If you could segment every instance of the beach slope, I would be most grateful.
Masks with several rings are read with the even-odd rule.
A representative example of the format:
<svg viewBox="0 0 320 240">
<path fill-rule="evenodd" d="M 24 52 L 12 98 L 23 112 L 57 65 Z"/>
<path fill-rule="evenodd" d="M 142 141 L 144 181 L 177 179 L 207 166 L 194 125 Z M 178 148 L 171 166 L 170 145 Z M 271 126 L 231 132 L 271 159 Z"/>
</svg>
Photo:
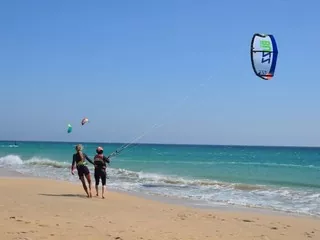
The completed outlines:
<svg viewBox="0 0 320 240">
<path fill-rule="evenodd" d="M 320 239 L 320 220 L 302 217 L 282 216 L 257 213 L 194 209 L 181 206 L 166 204 L 116 192 L 108 192 L 105 199 L 94 197 L 90 199 L 86 198 L 83 190 L 80 184 L 43 179 L 2 177 L 0 181 L 1 192 L 0 203 L 1 218 L 0 223 L 0 235 L 2 240 L 10 239 L 74 239 L 78 240 L 87 239 L 100 240 L 104 239 L 133 240 L 137 239 L 141 240 L 156 239 L 154 240 L 176 239 L 186 240 L 193 239 L 209 239 L 240 240 L 244 239 L 265 240 L 285 240 Z"/>
</svg>

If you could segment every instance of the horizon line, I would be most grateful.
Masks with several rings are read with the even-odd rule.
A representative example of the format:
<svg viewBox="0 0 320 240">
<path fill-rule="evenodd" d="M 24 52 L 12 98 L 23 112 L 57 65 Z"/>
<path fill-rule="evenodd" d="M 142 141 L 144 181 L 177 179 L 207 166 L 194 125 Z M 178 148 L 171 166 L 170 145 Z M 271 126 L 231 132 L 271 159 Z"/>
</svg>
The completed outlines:
<svg viewBox="0 0 320 240">
<path fill-rule="evenodd" d="M 144 145 L 169 145 L 190 146 L 225 146 L 246 147 L 287 147 L 287 148 L 291 147 L 295 147 L 300 148 L 298 147 L 309 148 L 320 148 L 320 146 L 297 145 L 277 145 L 249 144 L 219 144 L 199 143 L 170 143 L 150 142 L 136 142 L 138 143 L 132 142 L 109 142 L 89 141 L 83 141 L 81 142 L 84 143 L 115 144 L 122 144 L 122 145 L 126 144 L 139 145 L 137 144 Z M 54 140 L 53 140 L 0 140 L 0 142 L 24 142 L 55 143 L 78 143 L 82 141 L 72 141 Z"/>
</svg>

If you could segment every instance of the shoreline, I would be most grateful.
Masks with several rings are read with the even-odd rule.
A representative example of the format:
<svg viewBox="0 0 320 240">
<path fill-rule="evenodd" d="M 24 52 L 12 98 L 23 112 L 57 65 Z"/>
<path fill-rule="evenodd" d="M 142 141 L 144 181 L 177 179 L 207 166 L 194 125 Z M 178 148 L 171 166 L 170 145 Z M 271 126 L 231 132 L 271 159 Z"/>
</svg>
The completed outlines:
<svg viewBox="0 0 320 240">
<path fill-rule="evenodd" d="M 274 216 L 283 216 L 300 217 L 304 218 L 305 217 L 313 219 L 319 219 L 320 221 L 320 216 L 308 215 L 308 214 L 292 212 L 263 208 L 248 206 L 242 206 L 224 203 L 220 204 L 219 203 L 211 204 L 210 205 L 203 200 L 195 200 L 175 197 L 173 196 L 164 196 L 155 194 L 151 194 L 133 191 L 127 191 L 113 188 L 107 186 L 107 191 L 136 197 L 161 203 L 179 206 L 182 206 L 194 209 L 200 209 L 209 211 L 214 210 L 230 212 L 234 211 L 236 212 L 264 214 Z M 0 178 L 16 178 L 21 179 L 28 178 L 41 180 L 42 179 L 47 180 L 51 180 L 63 183 L 69 183 L 79 185 L 80 190 L 82 189 L 80 181 L 76 181 L 76 182 L 64 180 L 35 176 L 22 173 L 6 168 L 0 167 Z M 92 177 L 92 188 L 94 193 L 94 180 Z"/>
<path fill-rule="evenodd" d="M 6 168 L 0 166 L 0 178 L 6 177 L 10 177 L 15 178 L 15 177 L 22 178 L 27 178 L 32 177 L 34 176 L 30 176 L 13 170 Z"/>
<path fill-rule="evenodd" d="M 76 239 L 80 240 L 85 239 L 150 240 L 161 240 L 165 239 L 180 240 L 211 239 L 234 240 L 291 240 L 318 239 L 320 235 L 320 220 L 308 217 L 302 217 L 267 214 L 253 212 L 231 211 L 224 211 L 217 209 L 206 209 L 192 208 L 181 205 L 160 202 L 135 196 L 130 194 L 111 191 L 107 191 L 104 199 L 95 197 L 87 199 L 80 183 L 75 187 L 74 183 L 60 180 L 26 177 L 1 177 L 0 186 L 2 190 L 2 196 L 0 200 L 0 207 L 3 217 L 0 221 L 0 233 L 4 239 Z"/>
</svg>

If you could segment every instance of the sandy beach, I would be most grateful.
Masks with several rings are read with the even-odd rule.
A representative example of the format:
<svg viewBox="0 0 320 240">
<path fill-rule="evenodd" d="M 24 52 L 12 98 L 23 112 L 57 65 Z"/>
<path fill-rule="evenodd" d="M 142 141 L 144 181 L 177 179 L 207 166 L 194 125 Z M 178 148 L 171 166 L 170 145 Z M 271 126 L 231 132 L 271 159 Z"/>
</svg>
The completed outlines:
<svg viewBox="0 0 320 240">
<path fill-rule="evenodd" d="M 1 211 L 0 233 L 2 240 L 17 239 L 78 239 L 116 239 L 120 240 L 179 239 L 183 240 L 194 239 L 223 239 L 227 240 L 236 239 L 274 240 L 286 239 L 290 240 L 313 239 L 320 239 L 320 223 L 319 219 L 268 214 L 214 210 L 195 209 L 182 206 L 167 204 L 117 192 L 108 192 L 105 199 L 94 197 L 90 199 L 86 197 L 80 184 L 45 179 L 2 177 L 0 181 L 1 191 L 0 205 Z"/>
</svg>

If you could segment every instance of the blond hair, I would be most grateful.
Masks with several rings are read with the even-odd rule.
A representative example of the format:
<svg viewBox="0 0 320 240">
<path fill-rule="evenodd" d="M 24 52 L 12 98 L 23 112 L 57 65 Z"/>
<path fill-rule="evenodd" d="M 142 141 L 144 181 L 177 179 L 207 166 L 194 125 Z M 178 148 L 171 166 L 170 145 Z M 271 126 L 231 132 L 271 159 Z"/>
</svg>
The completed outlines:
<svg viewBox="0 0 320 240">
<path fill-rule="evenodd" d="M 79 154 L 81 158 L 82 162 L 84 160 L 84 156 L 82 152 L 83 148 L 84 147 L 80 144 L 78 144 L 78 146 L 77 144 L 75 148 L 76 150 Z"/>
</svg>

